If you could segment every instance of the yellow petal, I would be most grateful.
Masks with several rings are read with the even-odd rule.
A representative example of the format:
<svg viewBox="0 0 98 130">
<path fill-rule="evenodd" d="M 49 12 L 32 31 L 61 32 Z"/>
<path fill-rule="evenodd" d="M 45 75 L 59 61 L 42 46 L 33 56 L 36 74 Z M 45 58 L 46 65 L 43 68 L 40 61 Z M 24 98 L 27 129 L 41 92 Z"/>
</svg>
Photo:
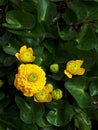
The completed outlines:
<svg viewBox="0 0 98 130">
<path fill-rule="evenodd" d="M 27 46 L 25 45 L 20 48 L 20 53 L 25 52 L 23 51 L 27 51 Z"/>
<path fill-rule="evenodd" d="M 35 56 L 31 55 L 33 54 L 28 51 L 24 51 L 26 52 L 20 53 L 20 60 L 23 62 L 33 62 L 35 60 Z"/>
<path fill-rule="evenodd" d="M 83 60 L 77 60 L 75 61 L 76 63 L 79 67 L 83 64 Z"/>
<path fill-rule="evenodd" d="M 44 87 L 44 91 L 48 92 L 46 93 L 52 92 L 53 88 L 53 85 L 52 84 L 48 84 Z"/>
<path fill-rule="evenodd" d="M 27 49 L 30 53 L 32 53 L 33 56 L 33 49 L 31 47 Z"/>
<path fill-rule="evenodd" d="M 65 70 L 64 69 L 64 74 L 68 76 L 66 77 L 72 78 L 72 74 Z"/>
<path fill-rule="evenodd" d="M 24 95 L 29 97 L 34 95 L 35 94 L 36 94 L 41 91 L 42 91 L 42 90 L 44 87 L 46 83 L 46 74 L 42 68 L 34 64 L 21 64 L 18 68 L 18 73 L 15 75 L 14 84 L 15 87 L 22 92 L 23 92 Z M 32 73 L 36 74 L 38 76 L 37 80 L 32 81 L 31 79 L 29 82 L 28 78 Z M 32 78 L 31 76 L 30 78 Z"/>
<path fill-rule="evenodd" d="M 48 94 L 47 102 L 51 102 L 52 100 L 52 95 L 50 94 Z"/>
<path fill-rule="evenodd" d="M 73 74 L 81 67 L 77 65 L 79 64 L 76 63 L 76 61 L 72 60 L 68 62 L 66 66 L 66 69 L 69 73 Z"/>
<path fill-rule="evenodd" d="M 79 75 L 83 75 L 85 73 L 85 69 L 83 68 L 79 68 L 81 69 L 77 70 L 76 74 Z"/>
<path fill-rule="evenodd" d="M 17 53 L 15 55 L 18 60 L 20 61 L 20 55 L 21 54 Z"/>
</svg>

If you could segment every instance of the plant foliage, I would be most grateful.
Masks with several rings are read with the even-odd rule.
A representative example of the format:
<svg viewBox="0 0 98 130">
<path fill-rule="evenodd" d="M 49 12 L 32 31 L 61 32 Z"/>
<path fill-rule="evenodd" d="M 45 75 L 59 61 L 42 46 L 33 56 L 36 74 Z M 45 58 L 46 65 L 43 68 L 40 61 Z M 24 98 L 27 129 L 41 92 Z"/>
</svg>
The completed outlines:
<svg viewBox="0 0 98 130">
<path fill-rule="evenodd" d="M 0 130 L 52 130 L 93 130 L 97 124 L 98 120 L 98 55 L 98 0 L 0 0 Z M 58 100 L 54 100 L 50 102 L 43 102 L 39 103 L 34 101 L 33 97 L 26 97 L 19 91 L 14 87 L 14 79 L 18 69 L 20 62 L 16 59 L 15 55 L 23 45 L 33 48 L 34 54 L 36 58 L 34 64 L 42 67 L 45 71 L 47 79 L 47 83 L 52 83 L 55 89 L 58 88 L 63 91 L 63 95 L 62 99 Z M 83 60 L 83 68 L 85 68 L 85 72 L 84 75 L 75 75 L 70 79 L 64 74 L 64 70 L 68 61 L 78 59 Z M 57 68 L 51 71 L 50 66 L 55 63 L 59 68 Z"/>
</svg>

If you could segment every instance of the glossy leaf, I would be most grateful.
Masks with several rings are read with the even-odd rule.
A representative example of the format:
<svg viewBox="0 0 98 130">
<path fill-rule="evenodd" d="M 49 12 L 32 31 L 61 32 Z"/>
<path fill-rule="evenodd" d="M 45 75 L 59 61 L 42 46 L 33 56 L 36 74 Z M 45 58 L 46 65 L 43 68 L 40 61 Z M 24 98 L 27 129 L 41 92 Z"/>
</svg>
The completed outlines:
<svg viewBox="0 0 98 130">
<path fill-rule="evenodd" d="M 11 55 L 15 55 L 18 50 L 16 47 L 17 46 L 13 46 L 10 44 L 6 45 L 4 45 L 3 48 L 4 52 Z"/>
<path fill-rule="evenodd" d="M 73 10 L 68 8 L 69 9 L 65 9 L 67 10 L 63 13 L 65 14 L 62 14 L 62 17 L 64 20 L 68 25 L 77 23 L 77 17 L 74 11 Z"/>
<path fill-rule="evenodd" d="M 52 108 L 53 109 L 49 111 L 46 116 L 47 121 L 51 124 L 56 126 L 60 126 L 68 124 L 71 120 L 74 114 L 73 110 L 71 106 L 71 104 L 70 106 L 67 102 L 63 101 L 62 101 L 60 105 L 60 102 L 54 103 L 53 104 L 51 103 L 47 106 Z M 60 107 L 57 107 L 58 106 Z"/>
<path fill-rule="evenodd" d="M 90 118 L 86 115 L 87 114 L 82 111 L 76 110 L 78 111 L 75 117 L 75 126 L 80 130 L 91 130 L 92 128 L 92 124 Z"/>
<path fill-rule="evenodd" d="M 11 29 L 30 29 L 34 28 L 35 24 L 35 17 L 29 13 L 24 11 L 16 10 L 11 11 L 7 12 L 6 17 L 6 23 L 3 24 L 3 26 L 4 26 Z M 19 18 L 23 17 L 22 18 L 22 19 Z"/>
<path fill-rule="evenodd" d="M 92 79 L 92 81 L 90 83 L 89 87 L 90 95 L 93 96 L 97 96 L 98 94 L 98 78 L 96 78 Z"/>
<path fill-rule="evenodd" d="M 38 130 L 38 128 L 35 124 L 31 124 L 27 125 L 28 124 L 23 124 L 21 128 L 21 130 L 30 130 L 28 129 L 33 130 Z"/>
<path fill-rule="evenodd" d="M 32 113 L 34 117 L 33 118 L 33 122 L 37 122 L 37 120 L 38 120 L 42 117 L 45 110 L 44 105 L 39 103 L 39 104 L 35 102 L 32 101 L 31 106 L 32 109 Z"/>
<path fill-rule="evenodd" d="M 38 120 L 37 118 L 37 122 L 36 122 L 38 126 L 43 128 L 46 127 L 50 127 L 51 125 L 46 119 L 43 115 L 42 118 L 41 116 Z"/>
<path fill-rule="evenodd" d="M 90 20 L 97 20 L 98 16 L 98 10 L 97 12 L 98 7 L 98 3 L 93 1 L 87 2 L 87 0 L 85 4 L 86 4 L 87 11 L 88 9 L 88 14 L 87 19 Z M 96 1 L 97 1 L 98 0 L 96 0 Z"/>
<path fill-rule="evenodd" d="M 67 80 L 65 83 L 65 87 L 68 91 L 73 97 L 77 103 L 78 103 L 79 107 L 84 108 L 88 108 L 92 107 L 92 100 L 89 94 L 86 92 L 84 91 L 87 89 L 88 85 L 88 78 L 83 76 L 83 77 L 72 78 L 71 80 Z"/>
<path fill-rule="evenodd" d="M 56 9 L 53 3 L 52 3 L 48 0 L 39 0 L 38 5 L 38 18 L 39 22 L 46 21 L 48 20 L 48 23 L 50 19 L 51 20 L 56 13 Z"/>
<path fill-rule="evenodd" d="M 77 17 L 78 18 L 77 21 L 79 23 L 86 19 L 87 15 L 87 9 L 85 5 L 86 4 L 81 3 L 83 2 L 77 1 L 71 1 L 73 2 L 68 2 L 68 7 L 73 10 Z"/>
<path fill-rule="evenodd" d="M 15 99 L 16 103 L 18 106 L 20 110 L 20 117 L 22 121 L 28 124 L 31 124 L 33 121 L 33 116 L 31 111 L 31 107 L 28 105 L 24 99 L 18 96 L 16 96 Z"/>
<path fill-rule="evenodd" d="M 2 37 L 0 37 L 0 46 L 3 45 L 4 45 L 9 42 L 10 38 L 11 38 L 11 34 L 8 32 L 5 33 L 5 35 L 4 33 Z"/>
<path fill-rule="evenodd" d="M 94 31 L 92 26 L 87 24 L 83 26 L 82 25 L 81 31 L 78 36 L 76 40 L 78 43 L 77 47 L 81 50 L 89 50 L 97 47 L 97 40 L 96 35 Z"/>
<path fill-rule="evenodd" d="M 62 40 L 71 40 L 76 37 L 77 33 L 72 27 L 68 27 L 62 30 L 58 27 L 58 31 L 59 35 Z"/>
</svg>

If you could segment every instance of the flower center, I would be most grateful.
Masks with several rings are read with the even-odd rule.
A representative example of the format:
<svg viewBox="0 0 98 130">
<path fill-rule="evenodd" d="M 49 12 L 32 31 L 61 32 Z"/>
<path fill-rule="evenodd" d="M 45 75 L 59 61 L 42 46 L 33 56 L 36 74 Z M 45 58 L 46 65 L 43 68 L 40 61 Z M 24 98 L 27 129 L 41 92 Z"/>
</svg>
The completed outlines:
<svg viewBox="0 0 98 130">
<path fill-rule="evenodd" d="M 79 68 L 79 67 L 75 62 L 73 65 L 72 63 L 71 73 L 75 73 Z"/>
<path fill-rule="evenodd" d="M 22 54 L 20 55 L 22 56 L 20 56 L 22 60 L 29 60 L 31 57 L 31 53 L 27 51 Z"/>
<path fill-rule="evenodd" d="M 28 77 L 28 80 L 32 82 L 35 82 L 38 78 L 38 77 L 35 73 L 31 73 Z"/>
</svg>

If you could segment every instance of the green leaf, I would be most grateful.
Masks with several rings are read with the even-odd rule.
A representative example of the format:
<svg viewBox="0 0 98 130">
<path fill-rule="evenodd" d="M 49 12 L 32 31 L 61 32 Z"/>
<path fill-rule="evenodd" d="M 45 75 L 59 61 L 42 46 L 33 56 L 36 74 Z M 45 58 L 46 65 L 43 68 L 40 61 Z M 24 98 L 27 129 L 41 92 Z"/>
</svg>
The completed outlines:
<svg viewBox="0 0 98 130">
<path fill-rule="evenodd" d="M 0 125 L 0 130 L 5 130 L 5 128 Z"/>
<path fill-rule="evenodd" d="M 3 64 L 5 66 L 10 66 L 14 64 L 16 60 L 15 61 L 15 57 L 11 56 L 8 56 L 4 59 Z"/>
<path fill-rule="evenodd" d="M 84 24 L 86 25 L 83 25 L 79 34 L 76 40 L 78 43 L 77 47 L 81 50 L 89 50 L 97 47 L 97 40 L 96 35 L 92 26 L 88 24 Z"/>
<path fill-rule="evenodd" d="M 5 96 L 6 95 L 2 92 L 0 92 L 0 102 Z"/>
<path fill-rule="evenodd" d="M 32 101 L 31 107 L 32 109 L 32 113 L 34 116 L 33 121 L 36 122 L 43 116 L 43 114 L 45 111 L 44 105 L 41 103 L 37 103 Z"/>
<path fill-rule="evenodd" d="M 49 22 L 53 17 L 56 13 L 56 10 L 55 5 L 48 0 L 39 0 L 38 5 L 38 21 L 40 22 L 44 21 L 48 21 Z"/>
<path fill-rule="evenodd" d="M 53 2 L 60 2 L 64 0 L 62 0 L 50 0 Z"/>
<path fill-rule="evenodd" d="M 51 124 L 47 121 L 45 117 L 43 117 L 45 116 L 41 117 L 36 121 L 38 122 L 36 122 L 38 126 L 43 128 L 51 126 Z"/>
<path fill-rule="evenodd" d="M 62 17 L 67 24 L 69 25 L 77 23 L 77 17 L 74 11 L 73 10 L 68 8 L 69 9 L 65 9 L 67 10 L 63 13 L 65 14 L 62 14 Z"/>
<path fill-rule="evenodd" d="M 8 0 L 0 0 L 0 6 L 5 6 L 3 5 L 8 4 Z"/>
<path fill-rule="evenodd" d="M 65 82 L 65 87 L 68 91 L 73 97 L 77 103 L 78 103 L 79 107 L 84 108 L 91 108 L 92 106 L 92 100 L 89 94 L 86 92 L 84 91 L 88 89 L 88 78 L 83 76 L 84 77 L 79 77 L 70 79 Z"/>
<path fill-rule="evenodd" d="M 24 0 L 21 2 L 17 1 L 16 5 L 17 3 L 17 6 L 21 9 L 32 13 L 33 12 L 36 13 L 35 8 L 35 5 L 33 1 L 35 1 L 33 0 L 32 1 L 30 0 L 26 1 L 28 0 Z M 16 0 L 14 0 L 14 3 L 16 2 Z M 13 1 L 13 0 L 10 0 L 12 1 Z M 35 0 L 36 1 L 38 0 Z M 34 11 L 35 11 L 35 12 L 34 12 Z"/>
<path fill-rule="evenodd" d="M 20 110 L 20 119 L 27 124 L 31 124 L 33 121 L 32 109 L 31 108 L 24 99 L 18 96 L 16 96 L 15 99 L 16 103 L 18 106 Z"/>
<path fill-rule="evenodd" d="M 6 96 L 1 100 L 0 101 L 0 109 L 4 109 L 3 108 L 7 107 L 10 102 L 10 98 L 7 96 Z"/>
<path fill-rule="evenodd" d="M 41 24 L 37 24 L 34 28 L 33 30 L 25 30 L 27 29 L 23 30 L 16 30 L 6 29 L 10 32 L 16 34 L 20 36 L 22 36 L 28 38 L 33 38 L 35 40 L 39 40 L 44 38 L 45 36 L 45 32 L 44 28 Z"/>
<path fill-rule="evenodd" d="M 98 95 L 98 78 L 96 78 L 92 79 L 92 81 L 90 83 L 89 87 L 89 91 L 91 96 L 95 96 Z"/>
<path fill-rule="evenodd" d="M 3 47 L 3 51 L 8 54 L 13 55 L 15 55 L 18 50 L 15 45 L 14 47 L 13 45 L 9 43 L 9 44 L 4 45 Z"/>
<path fill-rule="evenodd" d="M 0 38 L 0 46 L 3 45 L 4 45 L 9 42 L 10 38 L 11 38 L 11 34 L 9 32 L 5 32 L 3 36 L 1 37 Z"/>
<path fill-rule="evenodd" d="M 55 42 L 54 44 L 51 40 L 51 43 L 48 41 L 44 43 L 45 48 L 51 53 L 54 54 L 55 52 Z"/>
<path fill-rule="evenodd" d="M 58 130 L 52 127 L 45 127 L 43 128 L 39 128 L 39 130 Z"/>
<path fill-rule="evenodd" d="M 59 35 L 62 40 L 71 40 L 76 37 L 77 33 L 72 27 L 67 27 L 62 30 L 58 27 L 58 31 Z"/>
<path fill-rule="evenodd" d="M 38 126 L 37 128 L 36 124 L 28 124 L 30 125 L 26 124 L 23 124 L 21 128 L 21 130 L 38 130 Z"/>
<path fill-rule="evenodd" d="M 60 126 L 67 125 L 71 120 L 74 114 L 73 110 L 71 105 L 65 101 L 60 102 L 62 101 L 58 102 L 53 103 L 55 102 L 52 103 L 52 102 L 48 104 L 48 108 L 49 107 L 53 109 L 49 109 L 51 110 L 47 113 L 46 118 L 49 123 L 56 126 Z"/>
<path fill-rule="evenodd" d="M 87 9 L 88 15 L 87 16 L 87 20 L 97 20 L 98 18 L 98 3 L 93 1 L 86 1 L 85 4 Z"/>
<path fill-rule="evenodd" d="M 75 121 L 75 126 L 80 130 L 91 130 L 92 128 L 92 123 L 90 119 L 87 115 L 87 114 L 80 110 L 77 110 L 77 113 L 76 113 L 74 121 Z"/>
<path fill-rule="evenodd" d="M 85 5 L 86 4 L 81 3 L 83 2 L 77 1 L 71 1 L 73 2 L 68 2 L 68 4 L 67 4 L 70 9 L 73 10 L 77 17 L 78 18 L 77 21 L 79 23 L 86 19 L 87 15 L 87 9 Z"/>
<path fill-rule="evenodd" d="M 34 16 L 31 14 L 27 12 L 18 10 L 14 10 L 7 12 L 6 17 L 6 23 L 3 24 L 3 26 L 4 26 L 11 29 L 30 29 L 34 28 L 35 24 L 35 16 Z"/>
</svg>

